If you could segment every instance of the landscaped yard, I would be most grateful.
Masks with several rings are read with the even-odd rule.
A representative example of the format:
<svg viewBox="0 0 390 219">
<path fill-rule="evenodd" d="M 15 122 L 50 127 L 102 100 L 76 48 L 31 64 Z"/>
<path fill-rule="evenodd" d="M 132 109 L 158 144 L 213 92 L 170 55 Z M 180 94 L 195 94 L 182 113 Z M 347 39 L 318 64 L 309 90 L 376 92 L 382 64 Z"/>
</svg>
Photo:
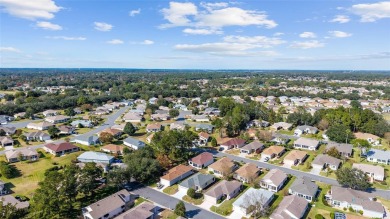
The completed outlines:
<svg viewBox="0 0 390 219">
<path fill-rule="evenodd" d="M 177 191 L 178 193 L 178 185 L 176 184 L 169 187 L 165 187 L 167 188 L 163 189 L 163 192 L 169 195 L 172 195 L 176 193 Z"/>
<path fill-rule="evenodd" d="M 174 214 L 175 213 L 167 209 L 165 209 L 165 210 L 161 212 L 161 219 L 174 219 L 178 218 L 178 215 Z"/>
<path fill-rule="evenodd" d="M 55 157 L 50 154 L 43 153 L 45 157 L 39 159 L 39 161 L 30 163 L 26 162 L 18 162 L 12 164 L 21 172 L 21 176 L 11 179 L 7 179 L 2 176 L 0 179 L 7 183 L 8 188 L 12 191 L 17 195 L 22 195 L 27 196 L 31 198 L 32 194 L 38 187 L 38 182 L 43 181 L 45 171 L 51 167 L 56 166 L 52 163 L 56 163 L 60 166 L 66 165 L 70 164 L 72 160 L 76 159 L 78 155 L 83 152 L 78 152 L 59 157 Z M 4 155 L 0 159 L 5 160 Z"/>
<path fill-rule="evenodd" d="M 199 205 L 203 203 L 204 199 L 204 198 L 203 194 L 196 194 L 196 197 L 194 198 L 192 198 L 187 195 L 185 195 L 182 199 L 187 202 L 197 205 Z"/>
</svg>

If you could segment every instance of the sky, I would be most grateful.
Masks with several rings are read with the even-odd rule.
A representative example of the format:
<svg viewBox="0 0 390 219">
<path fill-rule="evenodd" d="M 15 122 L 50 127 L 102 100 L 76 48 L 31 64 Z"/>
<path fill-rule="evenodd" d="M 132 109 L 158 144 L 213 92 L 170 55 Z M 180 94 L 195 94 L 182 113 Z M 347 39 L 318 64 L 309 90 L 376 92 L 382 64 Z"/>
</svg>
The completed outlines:
<svg viewBox="0 0 390 219">
<path fill-rule="evenodd" d="M 347 70 L 390 70 L 390 1 L 358 0 L 248 0 L 215 1 L 115 0 L 0 0 L 0 67 L 7 68 L 15 67 L 22 68 L 139 68 L 178 69 L 280 69 Z"/>
</svg>

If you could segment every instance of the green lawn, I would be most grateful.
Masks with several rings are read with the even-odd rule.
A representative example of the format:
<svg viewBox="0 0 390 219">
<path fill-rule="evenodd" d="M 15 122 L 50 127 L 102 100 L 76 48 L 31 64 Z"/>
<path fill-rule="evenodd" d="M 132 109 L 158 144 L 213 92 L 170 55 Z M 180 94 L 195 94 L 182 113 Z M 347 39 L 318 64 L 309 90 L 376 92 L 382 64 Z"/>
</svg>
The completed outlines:
<svg viewBox="0 0 390 219">
<path fill-rule="evenodd" d="M 44 177 L 44 171 L 54 166 L 54 162 L 61 166 L 70 164 L 72 160 L 76 159 L 78 155 L 83 152 L 77 152 L 75 153 L 69 154 L 65 156 L 59 157 L 55 157 L 50 154 L 43 153 L 45 157 L 39 159 L 39 161 L 31 163 L 25 162 L 18 162 L 12 164 L 21 172 L 21 176 L 11 179 L 7 179 L 2 176 L 0 179 L 7 183 L 8 188 L 12 191 L 17 195 L 22 195 L 26 196 L 31 197 L 34 192 L 38 187 L 38 182 L 43 181 Z M 6 158 L 2 155 L 1 159 L 3 160 Z"/>
<path fill-rule="evenodd" d="M 203 203 L 204 199 L 204 198 L 203 194 L 197 194 L 195 198 L 192 198 L 187 195 L 185 195 L 182 199 L 187 202 L 197 205 L 199 205 Z"/>
<path fill-rule="evenodd" d="M 173 185 L 164 189 L 163 192 L 169 195 L 172 195 L 176 193 L 177 191 L 178 193 L 178 185 L 176 184 L 174 185 Z"/>
</svg>

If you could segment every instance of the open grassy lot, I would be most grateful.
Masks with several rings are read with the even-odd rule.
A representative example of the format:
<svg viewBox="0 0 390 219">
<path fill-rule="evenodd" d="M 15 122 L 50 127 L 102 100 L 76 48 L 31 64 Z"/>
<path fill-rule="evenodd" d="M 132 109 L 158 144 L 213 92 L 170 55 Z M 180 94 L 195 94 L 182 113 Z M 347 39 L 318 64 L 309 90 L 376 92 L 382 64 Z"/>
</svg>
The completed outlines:
<svg viewBox="0 0 390 219">
<path fill-rule="evenodd" d="M 61 166 L 70 164 L 72 160 L 76 159 L 78 155 L 83 152 L 78 152 L 59 157 L 55 157 L 50 154 L 43 153 L 44 157 L 40 158 L 39 161 L 35 162 L 29 163 L 25 161 L 12 164 L 20 171 L 21 176 L 11 179 L 7 179 L 2 176 L 0 179 L 7 183 L 8 188 L 12 191 L 17 195 L 22 195 L 26 196 L 31 197 L 34 192 L 38 187 L 38 183 L 44 179 L 44 172 L 48 169 L 54 166 L 54 162 Z M 0 159 L 5 161 L 5 156 L 1 156 Z"/>
</svg>

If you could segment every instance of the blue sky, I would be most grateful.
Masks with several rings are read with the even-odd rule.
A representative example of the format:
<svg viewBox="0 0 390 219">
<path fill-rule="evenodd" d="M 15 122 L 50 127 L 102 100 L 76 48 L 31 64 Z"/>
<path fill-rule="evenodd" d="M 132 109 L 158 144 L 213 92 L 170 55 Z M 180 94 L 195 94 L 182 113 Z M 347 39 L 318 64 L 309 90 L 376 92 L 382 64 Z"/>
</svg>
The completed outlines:
<svg viewBox="0 0 390 219">
<path fill-rule="evenodd" d="M 0 67 L 59 67 L 140 68 L 181 68 L 204 69 L 305 69 L 390 70 L 390 1 L 330 0 L 298 0 L 203 1 L 95 0 L 75 0 L 71 1 L 51 0 L 0 0 Z"/>
</svg>

